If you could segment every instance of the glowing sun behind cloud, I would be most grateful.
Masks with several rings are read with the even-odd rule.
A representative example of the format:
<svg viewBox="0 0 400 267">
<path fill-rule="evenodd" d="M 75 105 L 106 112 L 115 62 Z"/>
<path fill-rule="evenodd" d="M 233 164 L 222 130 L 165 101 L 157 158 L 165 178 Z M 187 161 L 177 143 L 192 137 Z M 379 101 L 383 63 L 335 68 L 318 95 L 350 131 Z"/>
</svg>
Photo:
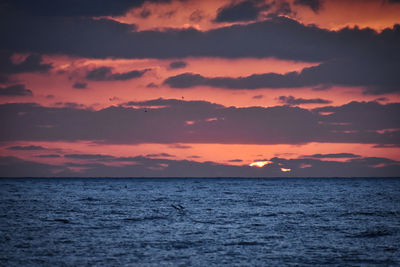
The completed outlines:
<svg viewBox="0 0 400 267">
<path fill-rule="evenodd" d="M 268 164 L 273 163 L 270 161 L 258 161 L 256 162 L 252 162 L 254 163 L 249 164 L 249 166 L 254 167 L 254 166 L 256 167 L 260 167 L 260 168 Z"/>
</svg>

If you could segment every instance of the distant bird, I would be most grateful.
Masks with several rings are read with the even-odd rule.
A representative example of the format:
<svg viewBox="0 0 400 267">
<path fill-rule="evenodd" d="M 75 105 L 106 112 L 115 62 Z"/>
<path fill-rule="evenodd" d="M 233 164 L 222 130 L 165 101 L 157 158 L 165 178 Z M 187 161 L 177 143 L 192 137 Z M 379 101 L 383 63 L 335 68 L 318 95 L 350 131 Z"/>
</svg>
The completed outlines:
<svg viewBox="0 0 400 267">
<path fill-rule="evenodd" d="M 171 206 L 177 210 L 181 211 L 184 210 L 184 206 L 180 205 L 175 205 L 171 204 Z"/>
</svg>

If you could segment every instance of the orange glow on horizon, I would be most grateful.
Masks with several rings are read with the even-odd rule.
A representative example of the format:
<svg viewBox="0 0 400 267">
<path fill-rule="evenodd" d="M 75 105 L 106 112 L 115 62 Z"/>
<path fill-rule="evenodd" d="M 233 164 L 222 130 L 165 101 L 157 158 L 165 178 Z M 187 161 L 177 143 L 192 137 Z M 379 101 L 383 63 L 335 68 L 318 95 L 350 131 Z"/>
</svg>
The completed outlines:
<svg viewBox="0 0 400 267">
<path fill-rule="evenodd" d="M 62 142 L 31 141 L 27 142 L 20 141 L 18 142 L 12 142 L 2 143 L 0 147 L 0 156 L 13 156 L 32 161 L 45 163 L 60 164 L 64 163 L 69 160 L 64 158 L 62 154 L 97 154 L 110 155 L 116 157 L 124 157 L 145 156 L 151 154 L 158 154 L 162 151 L 173 156 L 165 159 L 176 160 L 187 160 L 199 162 L 211 161 L 217 163 L 241 166 L 245 165 L 249 166 L 252 163 L 276 157 L 287 159 L 294 159 L 301 158 L 305 155 L 341 153 L 351 153 L 359 155 L 362 157 L 382 157 L 400 161 L 400 155 L 398 147 L 374 147 L 374 145 L 363 144 L 327 143 L 313 143 L 298 145 L 268 145 L 236 144 L 211 144 L 207 143 L 203 144 L 196 143 L 162 144 L 149 143 L 141 144 L 99 144 L 88 141 Z M 6 149 L 12 146 L 26 146 L 28 145 L 43 146 L 46 150 L 39 151 L 17 151 Z M 61 157 L 49 158 L 42 158 L 37 156 L 43 154 L 57 154 Z M 322 160 L 345 161 L 349 159 L 319 159 Z M 231 161 L 234 159 L 239 159 L 242 161 Z"/>
<path fill-rule="evenodd" d="M 289 168 L 281 168 L 281 171 L 284 172 L 289 172 L 292 170 Z"/>
</svg>

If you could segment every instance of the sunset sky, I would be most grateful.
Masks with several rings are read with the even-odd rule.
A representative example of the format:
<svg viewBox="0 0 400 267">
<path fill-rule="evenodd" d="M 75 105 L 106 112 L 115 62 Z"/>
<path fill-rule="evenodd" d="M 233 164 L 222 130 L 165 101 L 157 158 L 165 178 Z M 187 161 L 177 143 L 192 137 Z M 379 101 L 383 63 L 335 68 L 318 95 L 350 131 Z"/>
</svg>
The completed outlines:
<svg viewBox="0 0 400 267">
<path fill-rule="evenodd" d="M 7 177 L 100 177 L 309 177 L 400 176 L 400 0 L 392 0 L 174 0 L 0 0 L 0 121 L 0 177 Z"/>
</svg>

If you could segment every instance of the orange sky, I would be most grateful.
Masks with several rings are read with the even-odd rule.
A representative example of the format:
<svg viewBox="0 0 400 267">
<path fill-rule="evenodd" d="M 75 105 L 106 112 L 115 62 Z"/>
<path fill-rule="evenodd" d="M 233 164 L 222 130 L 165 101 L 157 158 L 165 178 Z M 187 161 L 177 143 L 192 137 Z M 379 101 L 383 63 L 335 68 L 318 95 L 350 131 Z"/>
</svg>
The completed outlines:
<svg viewBox="0 0 400 267">
<path fill-rule="evenodd" d="M 272 73 L 283 74 L 294 71 L 299 72 L 305 68 L 318 65 L 323 62 L 305 62 L 272 58 L 246 58 L 230 59 L 214 57 L 196 57 L 169 59 L 96 59 L 63 55 L 43 54 L 43 63 L 51 63 L 53 67 L 48 73 L 24 73 L 11 75 L 13 83 L 23 84 L 33 92 L 33 96 L 0 96 L 0 104 L 28 102 L 37 103 L 44 106 L 59 107 L 73 103 L 83 108 L 98 110 L 130 101 L 144 101 L 154 99 L 202 100 L 227 106 L 244 107 L 258 106 L 267 107 L 282 105 L 278 98 L 282 96 L 292 96 L 296 98 L 329 100 L 331 106 L 340 106 L 353 101 L 378 101 L 382 103 L 391 103 L 400 102 L 400 94 L 396 92 L 378 95 L 364 94 L 364 87 L 334 85 L 323 91 L 312 87 L 272 89 L 266 88 L 251 90 L 233 90 L 203 86 L 185 89 L 174 89 L 162 83 L 169 77 L 185 73 L 193 73 L 208 77 L 244 77 L 256 74 Z M 273 157 L 298 158 L 304 155 L 338 153 L 351 153 L 366 157 L 384 157 L 400 161 L 400 148 L 377 148 L 372 144 L 346 143 L 312 143 L 296 145 L 202 144 L 157 144 L 113 145 L 95 144 L 89 141 L 67 142 L 29 142 L 22 140 L 14 142 L 3 142 L 0 146 L 0 156 L 13 156 L 37 162 L 60 164 L 66 161 L 62 158 L 37 158 L 40 154 L 105 154 L 119 157 L 166 153 L 173 155 L 172 159 L 204 162 L 209 161 L 232 165 L 247 165 L 258 160 L 267 160 Z M 338 30 L 344 27 L 369 27 L 379 31 L 400 22 L 400 4 L 389 5 L 378 1 L 324 1 L 320 10 L 316 13 L 308 7 L 295 5 L 290 1 L 293 12 L 286 16 L 305 24 L 314 24 L 319 27 L 331 30 Z M 123 23 L 137 24 L 139 31 L 167 28 L 183 28 L 192 27 L 204 31 L 230 25 L 230 23 L 218 23 L 214 22 L 218 9 L 232 2 L 228 0 L 208 0 L 206 1 L 174 1 L 170 4 L 145 3 L 142 7 L 131 10 L 123 16 L 114 17 L 104 16 Z M 85 76 L 88 71 L 104 66 L 111 68 L 113 73 L 122 73 L 134 70 L 148 70 L 142 77 L 121 81 L 90 81 Z M 13 151 L 6 148 L 17 145 L 39 145 L 48 149 L 44 151 Z M 15 53 L 12 59 L 14 63 L 21 63 L 29 54 Z M 185 61 L 186 67 L 172 69 L 169 64 L 176 61 Z M 328 105 L 326 104 L 300 104 L 300 108 L 311 109 Z M 260 14 L 257 20 L 262 21 L 277 8 L 273 8 Z M 86 83 L 88 88 L 82 89 L 72 88 L 75 83 Z M 140 15 L 146 13 L 151 14 L 145 18 Z"/>
<path fill-rule="evenodd" d="M 170 69 L 169 64 L 177 60 L 141 59 L 135 60 L 114 59 L 96 60 L 90 59 L 47 56 L 44 61 L 53 64 L 54 68 L 50 73 L 32 73 L 15 75 L 14 79 L 23 84 L 34 92 L 34 97 L 6 97 L 0 98 L 0 103 L 15 102 L 35 102 L 48 106 L 53 106 L 58 102 L 75 102 L 96 109 L 104 108 L 110 105 L 116 105 L 130 101 L 141 101 L 158 98 L 172 98 L 190 100 L 203 100 L 228 106 L 244 107 L 249 106 L 271 106 L 280 105 L 279 96 L 294 96 L 298 98 L 319 98 L 331 100 L 333 105 L 343 105 L 355 99 L 359 101 L 372 101 L 380 97 L 387 97 L 391 103 L 400 100 L 400 94 L 388 94 L 379 96 L 363 94 L 361 87 L 350 87 L 334 86 L 328 90 L 312 90 L 315 88 L 281 89 L 230 90 L 201 86 L 196 88 L 182 89 L 174 89 L 162 84 L 166 78 L 185 72 L 195 73 L 210 77 L 240 77 L 271 72 L 282 74 L 293 71 L 301 71 L 303 68 L 318 65 L 318 63 L 311 63 L 282 60 L 272 58 L 258 59 L 251 58 L 237 59 L 207 58 L 184 58 L 187 66 L 181 69 Z M 152 69 L 142 77 L 126 81 L 114 81 L 110 82 L 98 81 L 85 81 L 85 75 L 86 71 L 103 66 L 112 67 L 114 72 L 127 72 L 131 70 Z M 76 82 L 84 82 L 88 84 L 87 89 L 75 89 L 71 86 Z M 321 104 L 300 105 L 304 108 L 315 108 Z M 150 83 L 155 84 L 157 87 L 147 87 Z"/>
</svg>

